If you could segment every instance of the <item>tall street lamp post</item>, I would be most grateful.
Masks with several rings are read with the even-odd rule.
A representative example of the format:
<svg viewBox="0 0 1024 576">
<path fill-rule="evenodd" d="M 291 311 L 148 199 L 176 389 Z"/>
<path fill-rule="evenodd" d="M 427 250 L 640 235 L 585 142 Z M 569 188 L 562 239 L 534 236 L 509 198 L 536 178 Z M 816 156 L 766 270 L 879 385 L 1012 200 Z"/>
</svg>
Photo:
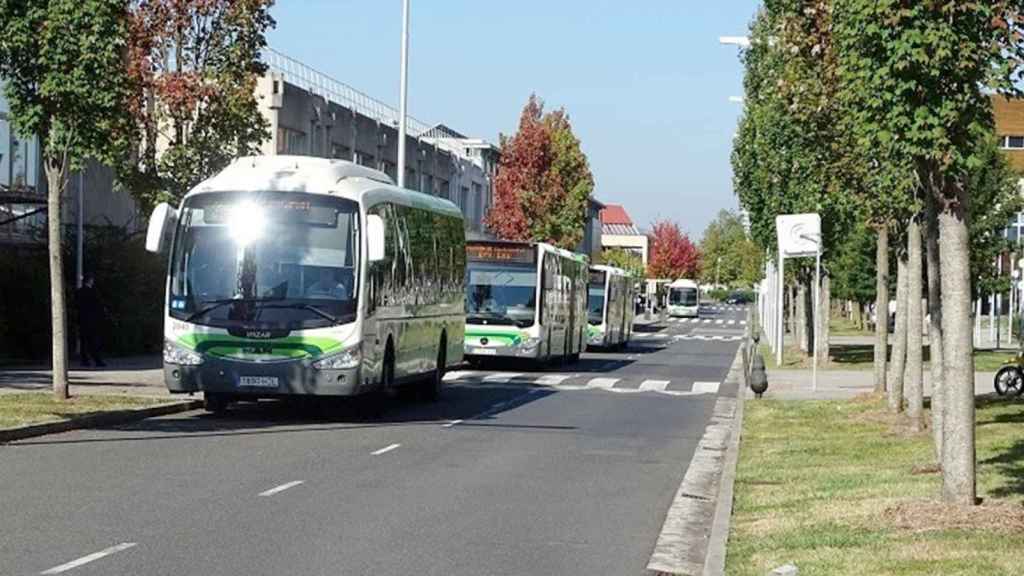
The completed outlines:
<svg viewBox="0 0 1024 576">
<path fill-rule="evenodd" d="M 405 180 L 407 124 L 407 85 L 408 63 L 409 27 L 409 16 L 410 0 L 403 0 L 401 57 L 400 103 L 399 134 L 397 166 L 397 181 L 399 187 L 405 187 Z"/>
</svg>

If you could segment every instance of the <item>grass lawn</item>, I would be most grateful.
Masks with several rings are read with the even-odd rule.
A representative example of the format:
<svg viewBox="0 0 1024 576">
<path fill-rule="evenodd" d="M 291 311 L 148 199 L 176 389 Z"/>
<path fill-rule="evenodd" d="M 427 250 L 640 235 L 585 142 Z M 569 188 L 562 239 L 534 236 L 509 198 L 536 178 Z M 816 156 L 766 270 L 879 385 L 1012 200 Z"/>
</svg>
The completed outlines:
<svg viewBox="0 0 1024 576">
<path fill-rule="evenodd" d="M 856 322 L 850 320 L 845 317 L 840 317 L 832 316 L 830 320 L 829 330 L 831 335 L 842 336 L 871 336 L 875 332 L 865 329 L 861 329 Z"/>
<path fill-rule="evenodd" d="M 1024 540 L 1024 402 L 978 399 L 977 429 L 978 493 L 984 505 L 965 510 L 939 504 L 941 476 L 933 466 L 933 448 L 929 433 L 913 435 L 900 420 L 888 415 L 880 398 L 867 396 L 850 401 L 747 401 L 735 492 L 735 504 L 727 553 L 727 574 L 734 576 L 762 576 L 774 568 L 792 561 L 802 574 L 853 575 L 1008 575 L 1024 573 L 1021 545 Z"/>
<path fill-rule="evenodd" d="M 90 395 L 74 396 L 69 401 L 58 402 L 48 393 L 22 393 L 0 394 L 0 428 L 72 419 L 92 414 L 143 407 L 166 403 L 168 399 L 107 395 Z"/>
<path fill-rule="evenodd" d="M 861 345 L 831 344 L 830 349 L 831 363 L 825 369 L 846 370 L 873 370 L 873 345 Z M 1006 362 L 1014 357 L 1014 353 L 1008 351 L 978 350 L 974 353 L 975 369 L 979 371 L 995 371 Z M 811 360 L 792 347 L 787 347 L 784 351 L 781 369 L 811 369 Z M 768 368 L 777 368 L 775 357 L 766 344 L 762 344 L 762 353 Z M 924 345 L 923 354 L 923 359 L 927 363 L 930 357 L 929 347 Z"/>
</svg>

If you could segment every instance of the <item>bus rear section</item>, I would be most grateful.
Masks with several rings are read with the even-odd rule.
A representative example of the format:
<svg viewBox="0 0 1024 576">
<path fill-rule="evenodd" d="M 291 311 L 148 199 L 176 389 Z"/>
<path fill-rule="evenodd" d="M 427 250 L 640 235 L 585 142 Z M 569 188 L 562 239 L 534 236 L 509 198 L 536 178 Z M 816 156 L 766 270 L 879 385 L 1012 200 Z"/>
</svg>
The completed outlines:
<svg viewBox="0 0 1024 576">
<path fill-rule="evenodd" d="M 585 345 L 587 266 L 586 257 L 541 243 L 488 241 L 467 243 L 465 357 L 473 363 L 496 359 L 517 359 L 540 362 L 556 359 L 577 360 Z"/>
<path fill-rule="evenodd" d="M 668 292 L 668 315 L 674 317 L 699 317 L 699 307 L 700 301 L 698 284 L 692 280 L 684 279 L 680 279 L 675 281 L 669 285 Z"/>
<path fill-rule="evenodd" d="M 624 270 L 608 266 L 590 266 L 588 293 L 588 346 L 596 348 L 621 348 L 627 345 L 632 333 L 634 314 L 635 287 L 633 279 Z"/>
</svg>

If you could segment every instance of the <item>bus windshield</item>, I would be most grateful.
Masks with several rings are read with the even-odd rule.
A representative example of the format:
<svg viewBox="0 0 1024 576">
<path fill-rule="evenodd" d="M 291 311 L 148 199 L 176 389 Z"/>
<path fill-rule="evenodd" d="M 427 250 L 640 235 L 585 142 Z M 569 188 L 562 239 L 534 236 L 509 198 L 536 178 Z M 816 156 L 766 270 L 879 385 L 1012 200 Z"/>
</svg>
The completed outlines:
<svg viewBox="0 0 1024 576">
<path fill-rule="evenodd" d="M 588 322 L 592 325 L 599 325 L 603 323 L 604 319 L 605 297 L 605 273 L 601 271 L 596 271 L 592 270 L 589 277 L 588 294 Z"/>
<path fill-rule="evenodd" d="M 358 205 L 350 200 L 323 195 L 278 192 L 242 193 L 228 192 L 193 196 L 186 201 L 181 212 L 171 264 L 169 305 L 171 317 L 200 324 L 224 327 L 252 327 L 285 330 L 322 327 L 354 320 L 357 300 L 358 230 Z"/>
<path fill-rule="evenodd" d="M 697 306 L 697 288 L 671 288 L 669 296 L 669 304 L 679 306 Z"/>
<path fill-rule="evenodd" d="M 471 262 L 467 269 L 467 324 L 504 324 L 525 327 L 533 326 L 535 320 L 537 273 L 534 265 L 491 264 L 475 262 Z"/>
</svg>

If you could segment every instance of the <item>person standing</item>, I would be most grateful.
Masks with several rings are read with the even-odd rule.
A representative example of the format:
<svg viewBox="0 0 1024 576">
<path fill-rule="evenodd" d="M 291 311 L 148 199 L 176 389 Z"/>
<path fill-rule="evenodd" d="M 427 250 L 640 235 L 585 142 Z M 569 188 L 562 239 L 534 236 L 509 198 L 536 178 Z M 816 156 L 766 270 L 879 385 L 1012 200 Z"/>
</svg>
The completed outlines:
<svg viewBox="0 0 1024 576">
<path fill-rule="evenodd" d="M 101 355 L 101 330 L 104 320 L 104 311 L 95 287 L 95 279 L 89 274 L 84 279 L 82 288 L 78 290 L 77 299 L 82 363 L 86 366 L 94 365 L 98 367 L 106 366 Z"/>
</svg>

